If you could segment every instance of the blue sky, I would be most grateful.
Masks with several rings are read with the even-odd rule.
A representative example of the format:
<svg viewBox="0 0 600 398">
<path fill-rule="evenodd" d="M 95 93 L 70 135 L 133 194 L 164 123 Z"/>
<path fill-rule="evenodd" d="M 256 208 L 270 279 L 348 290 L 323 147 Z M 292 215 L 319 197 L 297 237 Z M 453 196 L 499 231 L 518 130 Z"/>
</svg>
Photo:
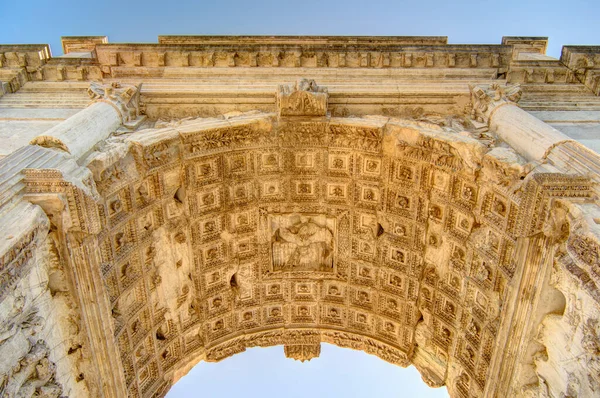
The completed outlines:
<svg viewBox="0 0 600 398">
<path fill-rule="evenodd" d="M 54 55 L 61 55 L 60 37 L 71 35 L 108 35 L 110 42 L 156 42 L 158 34 L 355 35 L 448 35 L 450 43 L 475 43 L 500 44 L 502 36 L 549 36 L 548 55 L 559 57 L 562 44 L 600 44 L 600 0 L 537 1 L 515 0 L 493 1 L 386 1 L 364 0 L 328 1 L 324 0 L 278 1 L 192 1 L 183 4 L 175 1 L 134 1 L 120 0 L 78 1 L 0 0 L 0 43 L 50 43 Z M 199 397 L 212 398 L 236 396 L 269 398 L 322 397 L 332 398 L 343 397 L 432 397 L 447 396 L 444 389 L 427 389 L 414 368 L 401 369 L 364 353 L 323 344 L 321 357 L 308 363 L 301 363 L 284 358 L 283 347 L 249 350 L 217 364 L 203 363 L 197 366 L 173 388 L 168 398 Z"/>
<path fill-rule="evenodd" d="M 3 18 L 0 27 L 0 43 L 50 43 L 55 55 L 61 54 L 60 36 L 75 35 L 108 35 L 111 42 L 156 42 L 158 34 L 235 34 L 316 35 L 437 35 L 448 36 L 451 43 L 500 43 L 502 36 L 548 36 L 550 40 L 548 55 L 558 57 L 563 44 L 600 44 L 600 29 L 597 21 L 600 14 L 600 0 L 542 1 L 538 0 L 422 1 L 387 1 L 365 0 L 328 1 L 324 0 L 278 1 L 237 0 L 203 1 L 199 0 L 182 3 L 175 1 L 104 0 L 98 1 L 32 0 L 28 1 L 0 0 L 0 14 Z"/>
<path fill-rule="evenodd" d="M 372 355 L 323 343 L 320 357 L 304 363 L 286 358 L 282 346 L 263 348 L 253 348 L 218 363 L 200 363 L 195 367 L 171 389 L 166 398 L 228 398 L 232 397 L 289 398 L 334 398 L 449 397 L 445 388 L 431 389 L 422 381 L 415 367 L 401 368 L 390 364 Z"/>
</svg>

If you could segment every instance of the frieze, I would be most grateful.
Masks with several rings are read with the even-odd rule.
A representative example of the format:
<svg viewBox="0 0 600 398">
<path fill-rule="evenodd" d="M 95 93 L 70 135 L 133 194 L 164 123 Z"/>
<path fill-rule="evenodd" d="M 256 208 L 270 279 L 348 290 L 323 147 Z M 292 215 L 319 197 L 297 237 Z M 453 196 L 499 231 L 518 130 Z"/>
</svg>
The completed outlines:
<svg viewBox="0 0 600 398">
<path fill-rule="evenodd" d="M 339 124 L 330 123 L 329 128 L 329 132 L 331 141 L 330 146 L 335 147 L 344 147 L 371 152 L 378 152 L 381 150 L 382 132 L 379 128 L 361 127 L 339 123 Z"/>
<path fill-rule="evenodd" d="M 227 128 L 214 129 L 202 131 L 199 135 L 190 140 L 187 148 L 187 152 L 192 155 L 203 151 L 223 149 L 236 146 L 258 145 L 266 141 L 269 134 L 269 130 L 264 130 L 259 126 L 250 124 L 248 125 L 234 126 Z"/>
</svg>

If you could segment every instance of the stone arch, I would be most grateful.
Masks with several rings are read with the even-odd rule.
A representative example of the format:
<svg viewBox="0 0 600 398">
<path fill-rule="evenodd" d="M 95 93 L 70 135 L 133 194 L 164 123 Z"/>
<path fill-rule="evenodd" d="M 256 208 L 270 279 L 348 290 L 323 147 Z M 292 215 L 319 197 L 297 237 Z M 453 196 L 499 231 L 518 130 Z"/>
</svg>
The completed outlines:
<svg viewBox="0 0 600 398">
<path fill-rule="evenodd" d="M 592 47 L 566 46 L 560 61 L 539 61 L 545 39 L 504 37 L 501 46 L 447 46 L 443 38 L 221 38 L 161 37 L 158 46 L 103 45 L 105 38 L 68 38 L 90 50 L 91 59 L 46 62 L 42 47 L 12 46 L 2 66 L 27 79 L 27 106 L 37 107 L 59 96 L 78 108 L 85 80 L 110 79 L 88 89 L 93 103 L 0 160 L 0 313 L 6 315 L 0 326 L 0 391 L 13 395 L 31 394 L 124 397 L 162 396 L 193 360 L 219 360 L 252 345 L 284 344 L 286 355 L 303 361 L 318 354 L 321 340 L 361 349 L 400 365 L 415 364 L 430 386 L 447 385 L 451 396 L 596 396 L 600 390 L 600 296 L 600 216 L 597 212 L 599 156 L 542 120 L 541 110 L 571 110 L 597 107 L 590 92 L 598 93 Z M 254 108 L 266 112 L 230 113 L 214 118 L 156 121 L 159 117 L 205 117 Z M 243 88 L 235 71 L 223 67 L 247 66 Z M 300 79 L 294 84 L 278 84 L 307 72 L 317 80 Z M 517 83 L 524 84 L 523 109 L 516 105 L 522 93 Z M 587 112 L 578 112 L 584 121 L 593 119 Z"/>
<path fill-rule="evenodd" d="M 518 239 L 531 235 L 530 226 L 521 223 L 526 211 L 546 211 L 530 207 L 537 183 L 529 165 L 506 145 L 494 144 L 494 136 L 478 134 L 454 120 L 420 121 L 382 117 L 328 118 L 278 117 L 272 114 L 250 113 L 211 119 L 199 119 L 163 124 L 116 141 L 89 163 L 101 201 L 98 207 L 101 232 L 97 235 L 103 279 L 113 315 L 114 333 L 130 394 L 148 396 L 163 390 L 189 366 L 189 357 L 217 361 L 250 347 L 283 344 L 289 356 L 302 360 L 318 354 L 320 341 L 363 350 L 403 367 L 414 363 L 429 386 L 447 385 L 452 395 L 483 394 L 500 326 L 500 316 L 508 288 L 517 269 Z"/>
</svg>

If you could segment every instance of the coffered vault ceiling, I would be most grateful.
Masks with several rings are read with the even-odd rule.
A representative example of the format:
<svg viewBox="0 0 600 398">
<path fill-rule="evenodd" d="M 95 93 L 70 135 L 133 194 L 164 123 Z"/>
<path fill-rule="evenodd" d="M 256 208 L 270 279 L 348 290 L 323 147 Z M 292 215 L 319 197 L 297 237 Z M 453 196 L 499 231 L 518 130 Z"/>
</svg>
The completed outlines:
<svg viewBox="0 0 600 398">
<path fill-rule="evenodd" d="M 0 390 L 5 396 L 164 396 L 172 384 L 199 361 L 219 361 L 251 347 L 283 345 L 285 356 L 303 361 L 319 356 L 322 342 L 361 350 L 403 367 L 413 364 L 430 387 L 447 386 L 451 396 L 593 396 L 598 390 L 598 209 L 596 204 L 599 156 L 567 134 L 576 125 L 593 126 L 599 109 L 596 47 L 567 47 L 560 61 L 546 58 L 544 38 L 504 38 L 502 45 L 455 46 L 438 37 L 376 38 L 278 37 L 160 37 L 158 44 L 108 44 L 103 37 L 64 38 L 66 58 L 50 58 L 42 46 L 0 46 L 0 75 L 5 93 L 0 102 L 0 127 L 16 133 L 0 162 L 1 267 Z"/>
</svg>

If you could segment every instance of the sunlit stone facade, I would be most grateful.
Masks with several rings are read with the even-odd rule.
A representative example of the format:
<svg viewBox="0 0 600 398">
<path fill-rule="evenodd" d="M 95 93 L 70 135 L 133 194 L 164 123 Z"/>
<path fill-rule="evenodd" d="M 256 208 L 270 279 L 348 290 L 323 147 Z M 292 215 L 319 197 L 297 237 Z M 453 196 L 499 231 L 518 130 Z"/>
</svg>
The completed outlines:
<svg viewBox="0 0 600 398">
<path fill-rule="evenodd" d="M 51 57 L 47 45 L 0 45 L 0 395 L 8 397 L 163 397 L 171 385 L 199 361 L 219 361 L 253 346 L 283 345 L 286 357 L 304 361 L 319 356 L 322 341 L 364 351 L 400 366 L 414 365 L 430 387 L 447 386 L 451 397 L 587 397 L 600 395 L 600 210 L 598 203 L 600 124 L 600 47 L 565 46 L 559 61 L 545 55 L 546 38 L 506 37 L 498 45 L 449 45 L 445 37 L 256 37 L 160 36 L 157 44 L 112 44 L 104 37 L 63 37 L 64 57 Z"/>
</svg>

